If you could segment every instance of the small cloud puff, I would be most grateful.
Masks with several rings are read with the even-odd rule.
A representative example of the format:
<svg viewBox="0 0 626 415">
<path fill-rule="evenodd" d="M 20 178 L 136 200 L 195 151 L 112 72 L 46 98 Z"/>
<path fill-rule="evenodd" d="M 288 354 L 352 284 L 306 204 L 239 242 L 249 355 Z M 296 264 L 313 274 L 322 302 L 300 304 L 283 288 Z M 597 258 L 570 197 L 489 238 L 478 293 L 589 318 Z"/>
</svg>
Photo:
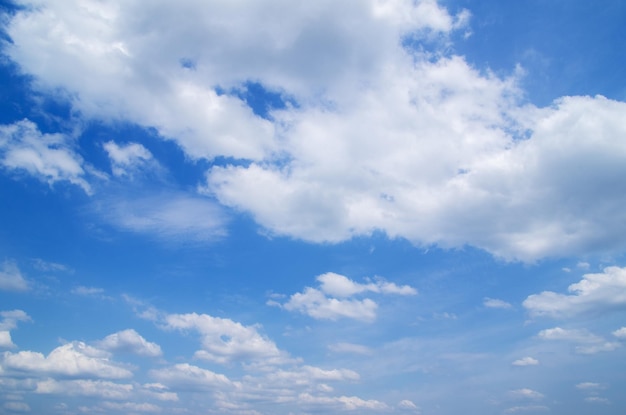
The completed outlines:
<svg viewBox="0 0 626 415">
<path fill-rule="evenodd" d="M 11 291 L 28 291 L 30 288 L 28 281 L 22 276 L 20 270 L 14 262 L 10 261 L 6 261 L 2 264 L 2 268 L 0 271 L 0 290 Z"/>
<path fill-rule="evenodd" d="M 517 366 L 532 366 L 540 364 L 538 363 L 540 362 L 536 359 L 531 357 L 526 357 L 519 359 L 512 362 L 512 365 Z"/>
<path fill-rule="evenodd" d="M 369 322 L 375 320 L 378 304 L 369 298 L 359 299 L 349 297 L 368 292 L 383 294 L 408 295 L 417 295 L 417 290 L 407 285 L 399 286 L 394 283 L 388 282 L 378 276 L 374 281 L 367 280 L 364 284 L 358 283 L 340 274 L 330 272 L 318 276 L 316 279 L 320 284 L 319 288 L 306 287 L 303 292 L 293 294 L 286 303 L 282 304 L 272 300 L 266 304 L 281 307 L 289 311 L 298 311 L 317 319 L 337 320 L 339 318 L 349 318 Z"/>
<path fill-rule="evenodd" d="M 149 342 L 147 341 L 133 329 L 128 329 L 109 335 L 97 343 L 100 348 L 112 352 L 124 352 L 149 357 L 157 357 L 163 355 L 160 346 L 155 343 Z"/>
</svg>

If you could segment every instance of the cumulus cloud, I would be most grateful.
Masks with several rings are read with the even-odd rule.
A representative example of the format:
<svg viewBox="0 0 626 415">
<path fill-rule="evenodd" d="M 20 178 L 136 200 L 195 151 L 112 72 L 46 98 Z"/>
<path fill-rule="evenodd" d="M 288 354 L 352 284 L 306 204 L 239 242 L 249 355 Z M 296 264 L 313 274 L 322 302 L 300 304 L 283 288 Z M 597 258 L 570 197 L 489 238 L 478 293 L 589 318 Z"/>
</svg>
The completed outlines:
<svg viewBox="0 0 626 415">
<path fill-rule="evenodd" d="M 13 291 L 26 291 L 30 289 L 29 283 L 21 274 L 20 270 L 14 262 L 9 261 L 5 261 L 2 265 L 2 269 L 0 272 L 0 290 Z"/>
<path fill-rule="evenodd" d="M 6 352 L 2 359 L 3 368 L 22 372 L 31 373 L 35 375 L 57 375 L 78 377 L 120 379 L 132 377 L 132 372 L 126 368 L 111 361 L 107 352 L 87 345 L 82 342 L 73 342 L 61 346 L 55 349 L 47 356 L 37 352 L 27 351 L 22 351 L 15 353 Z"/>
<path fill-rule="evenodd" d="M 621 344 L 616 342 L 610 342 L 601 337 L 582 329 L 565 329 L 558 327 L 543 330 L 538 333 L 538 337 L 545 340 L 558 340 L 571 342 L 577 344 L 575 348 L 576 352 L 584 354 L 595 354 L 601 352 L 612 351 L 622 346 Z"/>
<path fill-rule="evenodd" d="M 340 274 L 330 272 L 320 275 L 316 279 L 320 284 L 319 289 L 306 287 L 303 292 L 291 295 L 288 301 L 282 304 L 272 300 L 268 301 L 268 305 L 274 305 L 279 306 L 289 311 L 298 311 L 317 319 L 326 319 L 335 320 L 339 318 L 350 318 L 365 321 L 373 321 L 376 317 L 377 303 L 368 298 L 360 299 L 349 297 L 368 292 L 384 294 L 409 295 L 416 295 L 418 291 L 408 285 L 398 286 L 379 277 L 364 284 L 358 283 Z"/>
<path fill-rule="evenodd" d="M 616 337 L 620 339 L 626 339 L 626 327 L 621 327 L 621 328 L 612 332 L 612 334 Z"/>
<path fill-rule="evenodd" d="M 538 360 L 532 357 L 526 357 L 519 359 L 512 362 L 512 365 L 517 366 L 534 366 L 539 364 Z"/>
<path fill-rule="evenodd" d="M 27 119 L 8 125 L 0 125 L 0 164 L 6 169 L 11 170 L 24 171 L 51 185 L 57 182 L 67 181 L 82 188 L 85 192 L 90 193 L 91 189 L 84 177 L 83 160 L 72 148 L 71 139 L 62 134 L 49 134 L 41 133 L 36 125 Z"/>
<path fill-rule="evenodd" d="M 250 361 L 255 363 L 278 364 L 289 360 L 285 352 L 279 350 L 274 342 L 259 333 L 257 326 L 245 326 L 238 322 L 228 319 L 202 314 L 190 313 L 192 314 L 171 314 L 164 317 L 164 328 L 186 331 L 191 330 L 198 332 L 201 337 L 202 349 L 195 353 L 196 358 L 222 363 L 227 363 L 233 361 Z"/>
<path fill-rule="evenodd" d="M 112 141 L 107 141 L 103 146 L 108 155 L 111 162 L 112 173 L 116 176 L 126 176 L 145 165 L 153 159 L 152 154 L 142 145 L 138 143 L 128 143 L 125 145 L 119 145 Z"/>
<path fill-rule="evenodd" d="M 32 321 L 30 317 L 22 310 L 13 310 L 9 311 L 4 311 L 0 312 L 0 317 L 3 317 L 0 321 L 0 348 L 13 348 L 16 346 L 12 341 L 10 330 L 11 330 L 17 327 L 17 323 L 20 322 Z"/>
<path fill-rule="evenodd" d="M 198 390 L 212 390 L 216 388 L 231 387 L 235 385 L 224 375 L 213 372 L 209 370 L 185 363 L 161 369 L 155 369 L 150 372 L 150 376 L 155 379 L 166 384 L 173 389 L 184 389 L 192 388 Z"/>
<path fill-rule="evenodd" d="M 153 357 L 157 357 L 162 355 L 161 347 L 158 344 L 147 341 L 133 329 L 127 329 L 107 336 L 102 340 L 96 343 L 99 348 L 112 352 L 122 352 L 134 354 L 141 356 Z"/>
<path fill-rule="evenodd" d="M 207 5 L 193 1 L 152 3 L 42 0 L 30 0 L 8 20 L 7 32 L 13 42 L 4 46 L 7 54 L 27 73 L 35 77 L 38 89 L 67 91 L 72 107 L 85 118 L 127 121 L 155 129 L 161 137 L 175 141 L 191 159 L 223 157 L 247 161 L 208 170 L 205 190 L 225 205 L 247 212 L 268 232 L 318 242 L 337 242 L 378 231 L 423 245 L 454 247 L 470 244 L 504 258 L 531 261 L 547 256 L 621 250 L 626 247 L 623 176 L 626 172 L 626 150 L 621 138 L 626 132 L 625 103 L 598 97 L 562 97 L 545 109 L 523 103 L 515 74 L 505 78 L 471 67 L 464 58 L 444 51 L 446 35 L 465 26 L 469 13 L 461 10 L 456 16 L 434 0 L 317 2 L 304 5 L 282 0 L 248 1 L 241 7 L 218 3 Z M 283 98 L 285 105 L 260 118 L 236 91 L 242 91 L 250 81 Z M 66 161 L 46 170 L 29 165 L 30 171 L 53 181 L 67 179 L 85 187 L 79 161 L 66 151 Z M 119 150 L 136 156 L 142 153 L 138 148 Z M 406 38 L 422 47 L 403 47 Z M 49 160 L 47 147 L 36 157 Z"/>
<path fill-rule="evenodd" d="M 524 307 L 533 315 L 555 317 L 566 316 L 591 311 L 600 311 L 609 309 L 626 307 L 626 268 L 614 267 L 606 267 L 602 273 L 585 274 L 582 280 L 568 287 L 569 294 L 564 294 L 548 291 L 531 295 L 523 302 Z"/>
</svg>

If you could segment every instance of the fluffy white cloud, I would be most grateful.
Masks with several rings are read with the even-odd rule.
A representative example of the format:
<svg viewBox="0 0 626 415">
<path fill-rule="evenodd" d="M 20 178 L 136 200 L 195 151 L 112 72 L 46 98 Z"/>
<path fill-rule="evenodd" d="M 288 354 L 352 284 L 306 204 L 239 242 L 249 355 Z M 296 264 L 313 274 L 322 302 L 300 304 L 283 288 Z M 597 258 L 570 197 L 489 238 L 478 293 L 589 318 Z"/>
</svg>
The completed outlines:
<svg viewBox="0 0 626 415">
<path fill-rule="evenodd" d="M 14 262 L 9 261 L 5 261 L 2 265 L 2 270 L 0 270 L 0 290 L 13 291 L 26 291 L 30 289 L 29 284 L 27 280 L 22 276 L 20 270 Z"/>
<path fill-rule="evenodd" d="M 316 279 L 320 284 L 321 291 L 329 295 L 337 297 L 349 297 L 364 292 L 371 292 L 388 294 L 411 295 L 417 294 L 417 290 L 407 285 L 402 286 L 398 286 L 394 283 L 388 282 L 380 278 L 377 279 L 373 282 L 369 282 L 365 284 L 361 284 L 351 280 L 342 275 L 331 272 L 319 275 Z"/>
<path fill-rule="evenodd" d="M 102 340 L 96 343 L 99 348 L 112 352 L 123 352 L 135 354 L 140 356 L 155 357 L 161 356 L 162 352 L 160 347 L 158 344 L 147 341 L 133 329 L 127 329 L 107 336 Z"/>
<path fill-rule="evenodd" d="M 313 288 L 308 287 L 301 293 L 296 293 L 291 296 L 288 301 L 280 306 L 289 311 L 299 311 L 312 317 L 318 319 L 326 319 L 335 320 L 338 318 L 349 318 L 366 321 L 373 321 L 376 317 L 376 312 L 378 305 L 372 300 L 368 298 L 362 300 L 354 299 L 340 299 L 327 297 L 323 292 Z"/>
<path fill-rule="evenodd" d="M 267 375 L 267 380 L 274 385 L 278 383 L 284 385 L 296 385 L 301 386 L 314 384 L 318 382 L 341 381 L 356 381 L 360 379 L 359 374 L 351 370 L 345 369 L 335 369 L 327 370 L 311 366 L 304 366 L 291 370 L 278 370 Z"/>
<path fill-rule="evenodd" d="M 419 411 L 419 407 L 413 402 L 409 400 L 403 400 L 398 403 L 398 407 L 402 409 L 407 410 Z"/>
<path fill-rule="evenodd" d="M 157 369 L 150 371 L 150 376 L 166 384 L 173 389 L 181 389 L 185 390 L 190 388 L 202 390 L 212 390 L 216 388 L 233 387 L 237 386 L 224 375 L 215 373 L 209 370 L 185 363 L 161 369 Z"/>
<path fill-rule="evenodd" d="M 483 305 L 488 308 L 509 309 L 513 306 L 509 303 L 499 299 L 485 298 L 483 302 Z"/>
<path fill-rule="evenodd" d="M 111 162 L 113 174 L 117 176 L 125 176 L 130 174 L 134 171 L 153 159 L 152 155 L 143 145 L 136 143 L 130 143 L 121 146 L 112 141 L 105 142 L 103 146 L 109 157 Z"/>
<path fill-rule="evenodd" d="M 404 237 L 419 245 L 461 246 L 469 244 L 508 259 L 534 260 L 545 256 L 621 250 L 626 247 L 625 193 L 621 178 L 626 174 L 626 148 L 624 144 L 626 104 L 598 97 L 565 97 L 542 109 L 522 104 L 514 75 L 508 79 L 474 69 L 462 58 L 441 52 L 438 40 L 467 23 L 467 11 L 455 16 L 434 0 L 319 1 L 303 4 L 282 0 L 206 4 L 196 0 L 164 2 L 73 0 L 31 0 L 9 20 L 7 31 L 13 42 L 4 49 L 43 91 L 64 90 L 74 109 L 85 118 L 120 119 L 156 129 L 162 137 L 175 140 L 191 159 L 223 156 L 253 160 L 250 164 L 212 168 L 207 174 L 206 190 L 224 204 L 250 213 L 268 232 L 313 241 L 339 241 L 381 230 L 391 237 Z M 255 115 L 245 101 L 230 91 L 243 91 L 251 80 L 295 103 L 271 112 L 266 119 Z M 72 172 L 65 163 L 46 178 L 66 177 L 82 185 L 79 161 Z M 405 38 L 421 42 L 424 47 L 411 50 L 401 47 Z"/>
<path fill-rule="evenodd" d="M 517 366 L 532 366 L 540 364 L 538 363 L 540 362 L 536 359 L 531 357 L 526 357 L 519 359 L 512 362 L 512 365 Z"/>
<path fill-rule="evenodd" d="M 47 379 L 42 381 L 37 382 L 35 392 L 41 394 L 54 394 L 74 396 L 84 396 L 118 400 L 123 399 L 127 399 L 132 396 L 134 389 L 133 385 L 129 384 L 120 384 L 109 381 L 80 379 L 76 380 L 63 380 Z"/>
<path fill-rule="evenodd" d="M 10 330 L 16 327 L 18 322 L 27 322 L 32 320 L 28 314 L 21 310 L 12 310 L 8 311 L 4 311 L 0 312 L 0 316 L 2 319 L 0 322 L 0 330 Z"/>
<path fill-rule="evenodd" d="M 621 328 L 612 332 L 613 335 L 618 338 L 622 339 L 626 339 L 626 327 L 621 327 Z"/>
<path fill-rule="evenodd" d="M 384 410 L 389 408 L 385 403 L 375 400 L 364 400 L 355 396 L 342 396 L 336 397 L 318 396 L 314 396 L 308 393 L 303 393 L 298 396 L 298 403 L 305 405 L 311 405 L 334 408 L 349 410 Z"/>
<path fill-rule="evenodd" d="M 530 295 L 523 303 L 532 315 L 543 315 L 555 317 L 571 315 L 577 313 L 602 310 L 619 307 L 626 307 L 626 268 L 614 267 L 606 267 L 602 273 L 590 274 L 585 274 L 580 282 L 568 286 L 569 295 L 546 291 L 539 294 Z"/>
<path fill-rule="evenodd" d="M 555 328 L 542 330 L 538 333 L 538 337 L 545 340 L 558 340 L 572 342 L 578 344 L 575 349 L 577 353 L 588 354 L 593 354 L 607 351 L 612 351 L 620 347 L 620 343 L 607 341 L 601 337 L 582 329 L 564 329 L 556 326 Z"/>
<path fill-rule="evenodd" d="M 71 139 L 62 134 L 47 134 L 41 133 L 35 124 L 27 119 L 8 125 L 0 125 L 0 164 L 7 169 L 27 172 L 51 185 L 60 181 L 66 181 L 79 186 L 87 193 L 91 192 L 90 186 L 84 179 L 85 172 L 82 165 L 84 160 L 72 149 Z"/>
<path fill-rule="evenodd" d="M 407 285 L 401 286 L 388 282 L 381 278 L 376 278 L 373 282 L 369 281 L 365 284 L 361 284 L 335 273 L 330 272 L 320 275 L 316 279 L 320 284 L 320 289 L 306 287 L 302 293 L 296 293 L 290 296 L 289 300 L 283 304 L 277 302 L 273 300 L 268 301 L 268 305 L 276 305 L 290 311 L 299 311 L 314 318 L 335 320 L 339 318 L 349 318 L 366 321 L 373 321 L 376 317 L 376 311 L 379 305 L 369 298 L 361 299 L 347 298 L 352 296 L 367 292 L 386 294 L 409 295 L 417 295 L 417 290 Z"/>
<path fill-rule="evenodd" d="M 0 348 L 13 348 L 16 346 L 15 345 L 12 341 L 11 336 L 9 331 L 0 331 Z"/>
<path fill-rule="evenodd" d="M 111 361 L 107 352 L 87 345 L 81 342 L 73 342 L 61 346 L 51 351 L 47 357 L 40 353 L 29 351 L 21 351 L 17 353 L 5 352 L 1 364 L 7 369 L 36 374 L 50 374 L 66 376 L 104 378 L 110 378 L 115 379 L 132 377 L 131 371 Z"/>
<path fill-rule="evenodd" d="M 274 342 L 259 333 L 256 326 L 245 326 L 238 322 L 228 319 L 202 314 L 190 313 L 192 314 L 169 314 L 164 319 L 164 328 L 187 331 L 192 330 L 197 331 L 201 337 L 202 349 L 195 353 L 195 357 L 221 363 L 226 363 L 232 361 L 249 361 L 270 364 L 284 362 L 288 360 L 286 353 L 279 350 Z"/>
</svg>

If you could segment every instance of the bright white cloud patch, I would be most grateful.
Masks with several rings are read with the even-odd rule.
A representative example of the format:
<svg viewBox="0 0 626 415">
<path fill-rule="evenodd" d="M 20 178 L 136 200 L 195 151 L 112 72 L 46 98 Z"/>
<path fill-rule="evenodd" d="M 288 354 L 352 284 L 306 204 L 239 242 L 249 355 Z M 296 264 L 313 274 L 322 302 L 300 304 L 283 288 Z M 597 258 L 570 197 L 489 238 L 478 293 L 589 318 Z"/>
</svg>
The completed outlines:
<svg viewBox="0 0 626 415">
<path fill-rule="evenodd" d="M 21 274 L 20 270 L 14 262 L 6 261 L 2 264 L 2 268 L 0 271 L 0 290 L 13 291 L 26 291 L 30 289 L 29 284 L 25 278 Z"/>
<path fill-rule="evenodd" d="M 401 286 L 388 282 L 381 278 L 377 278 L 374 282 L 363 284 L 353 281 L 342 275 L 330 272 L 320 275 L 316 279 L 320 284 L 320 289 L 306 287 L 303 292 L 291 295 L 288 301 L 283 304 L 278 303 L 273 300 L 268 301 L 268 305 L 277 305 L 289 311 L 298 311 L 317 319 L 324 319 L 335 320 L 339 318 L 348 318 L 365 321 L 373 321 L 376 317 L 377 303 L 368 298 L 360 299 L 350 297 L 363 293 L 370 292 L 384 294 L 409 295 L 416 295 L 418 291 L 408 285 Z"/>
<path fill-rule="evenodd" d="M 620 339 L 626 339 L 626 327 L 623 327 L 619 329 L 612 332 L 612 334 L 616 337 Z"/>
<path fill-rule="evenodd" d="M 375 400 L 364 400 L 358 397 L 352 396 L 329 397 L 325 396 L 314 396 L 308 393 L 302 393 L 298 398 L 299 403 L 303 405 L 309 405 L 349 410 L 385 410 L 389 407 L 382 402 Z"/>
<path fill-rule="evenodd" d="M 260 334 L 255 326 L 245 326 L 235 321 L 203 314 L 190 313 L 192 314 L 170 314 L 165 317 L 164 325 L 165 329 L 190 330 L 198 332 L 201 337 L 202 349 L 195 353 L 196 358 L 222 363 L 227 363 L 233 361 L 250 361 L 258 363 L 273 364 L 285 361 L 287 357 L 285 353 L 279 350 L 273 341 Z"/>
<path fill-rule="evenodd" d="M 53 394 L 69 396 L 82 396 L 109 399 L 129 399 L 132 395 L 135 387 L 131 384 L 122 384 L 109 381 L 84 379 L 74 380 L 63 380 L 47 379 L 36 383 L 36 387 L 35 392 L 39 394 Z"/>
<path fill-rule="evenodd" d="M 190 388 L 202 390 L 212 390 L 216 388 L 233 387 L 233 383 L 225 376 L 190 364 L 184 363 L 161 369 L 156 369 L 151 372 L 151 376 L 155 379 L 165 383 L 176 389 L 180 389 L 184 390 Z"/>
<path fill-rule="evenodd" d="M 209 5 L 192 1 L 139 3 L 122 1 L 109 2 L 33 1 L 9 20 L 7 31 L 13 41 L 5 50 L 44 90 L 65 89 L 73 107 L 85 117 L 107 120 L 122 120 L 157 129 L 161 136 L 175 141 L 191 159 L 222 157 L 251 160 L 252 164 L 214 167 L 207 172 L 206 190 L 224 204 L 250 213 L 268 232 L 319 242 L 336 242 L 382 230 L 389 236 L 406 238 L 419 245 L 461 246 L 470 244 L 505 258 L 532 261 L 541 257 L 603 250 L 616 251 L 626 247 L 623 206 L 626 198 L 620 178 L 626 174 L 626 148 L 621 138 L 626 132 L 626 104 L 599 97 L 562 97 L 547 109 L 522 104 L 515 75 L 503 78 L 475 70 L 461 56 L 402 48 L 402 39 L 413 39 L 438 51 L 437 40 L 467 24 L 469 12 L 461 10 L 455 15 L 433 0 L 409 1 L 320 1 L 307 5 L 279 0 Z M 50 181 L 69 180 L 86 188 L 80 161 L 71 152 L 19 137 L 29 150 L 19 157 L 11 143 L 4 164 L 25 169 Z M 267 118 L 260 117 L 232 90 L 243 91 L 250 80 L 296 104 L 272 110 Z M 148 157 L 141 148 L 109 145 L 115 168 Z M 32 126 L 22 122 L 20 137 L 32 136 Z M 60 138 L 36 133 L 50 142 Z"/>
<path fill-rule="evenodd" d="M 614 267 L 606 267 L 602 273 L 590 274 L 585 274 L 580 282 L 568 286 L 569 295 L 546 291 L 539 294 L 530 295 L 523 303 L 524 307 L 528 309 L 531 314 L 540 316 L 544 315 L 554 317 L 571 315 L 584 312 L 595 311 L 626 307 L 626 268 Z"/>
<path fill-rule="evenodd" d="M 117 176 L 123 176 L 131 174 L 135 170 L 144 165 L 152 159 L 152 155 L 143 145 L 136 143 L 130 143 L 121 146 L 111 140 L 103 145 L 111 161 L 112 169 L 113 174 Z"/>
<path fill-rule="evenodd" d="M 111 352 L 122 352 L 135 354 L 140 356 L 157 357 L 161 355 L 162 353 L 160 346 L 154 343 L 147 341 L 133 329 L 128 329 L 109 335 L 97 343 L 98 347 Z"/>
<path fill-rule="evenodd" d="M 85 172 L 82 166 L 84 160 L 73 150 L 70 138 L 62 134 L 42 134 L 35 124 L 28 120 L 23 120 L 10 125 L 0 125 L 0 164 L 5 168 L 11 170 L 24 171 L 52 185 L 57 182 L 66 181 L 79 186 L 87 193 L 91 193 L 91 188 L 84 178 Z"/>
<path fill-rule="evenodd" d="M 2 366 L 6 369 L 35 374 L 45 374 L 71 376 L 79 376 L 110 379 L 128 378 L 132 376 L 131 371 L 111 361 L 107 352 L 91 347 L 80 341 L 66 344 L 55 349 L 47 356 L 37 352 L 27 351 L 22 351 L 15 353 L 6 352 L 2 359 Z"/>
<path fill-rule="evenodd" d="M 534 366 L 539 364 L 539 362 L 537 359 L 530 357 L 526 357 L 519 359 L 512 362 L 512 365 L 517 366 Z"/>
</svg>

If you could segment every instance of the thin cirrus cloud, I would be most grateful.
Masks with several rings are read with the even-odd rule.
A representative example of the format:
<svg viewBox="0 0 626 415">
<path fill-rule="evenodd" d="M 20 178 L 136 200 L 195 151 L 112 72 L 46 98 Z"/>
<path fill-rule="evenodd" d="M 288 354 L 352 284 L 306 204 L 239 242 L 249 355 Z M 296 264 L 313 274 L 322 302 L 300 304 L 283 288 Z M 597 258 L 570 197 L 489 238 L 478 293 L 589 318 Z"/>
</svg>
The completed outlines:
<svg viewBox="0 0 626 415">
<path fill-rule="evenodd" d="M 350 298 L 363 293 L 391 294 L 400 295 L 416 295 L 418 291 L 408 285 L 400 286 L 377 277 L 374 281 L 369 281 L 364 284 L 358 283 L 340 274 L 329 272 L 315 278 L 320 284 L 319 288 L 306 287 L 303 292 L 293 294 L 287 301 L 282 304 L 270 299 L 267 304 L 273 306 L 277 306 L 289 311 L 298 311 L 316 319 L 336 320 L 340 318 L 347 318 L 369 322 L 375 321 L 378 304 L 369 298 Z"/>
<path fill-rule="evenodd" d="M 15 262 L 11 261 L 4 261 L 1 268 L 0 273 L 0 290 L 11 291 L 15 291 L 20 292 L 27 291 L 31 288 L 29 283 L 22 275 L 20 270 Z"/>
<path fill-rule="evenodd" d="M 602 352 L 611 352 L 621 347 L 621 343 L 608 341 L 602 337 L 596 335 L 585 329 L 564 329 L 560 327 L 553 327 L 555 328 L 541 330 L 536 337 L 544 340 L 557 341 L 562 341 L 575 344 L 575 352 L 583 354 L 594 354 Z"/>
</svg>

